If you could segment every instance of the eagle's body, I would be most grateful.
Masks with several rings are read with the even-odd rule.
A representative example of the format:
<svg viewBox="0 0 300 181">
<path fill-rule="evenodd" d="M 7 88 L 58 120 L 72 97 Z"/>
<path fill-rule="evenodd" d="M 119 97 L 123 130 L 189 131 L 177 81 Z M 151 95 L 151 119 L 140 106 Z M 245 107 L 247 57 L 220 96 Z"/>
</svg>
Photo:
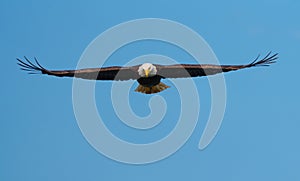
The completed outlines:
<svg viewBox="0 0 300 181">
<path fill-rule="evenodd" d="M 161 79 L 170 78 L 180 78 L 197 77 L 217 74 L 219 73 L 226 72 L 257 66 L 267 66 L 272 63 L 274 63 L 277 58 L 277 54 L 272 55 L 269 53 L 262 59 L 258 61 L 258 56 L 251 64 L 241 65 L 231 65 L 193 64 L 160 65 L 156 64 L 146 63 L 139 65 L 128 67 L 123 67 L 117 66 L 98 68 L 91 68 L 75 70 L 48 70 L 41 66 L 35 58 L 36 65 L 31 62 L 25 57 L 26 62 L 18 59 L 18 63 L 21 67 L 22 70 L 29 71 L 29 73 L 39 73 L 46 74 L 61 77 L 73 77 L 94 80 L 128 80 L 133 79 L 138 81 L 139 85 L 135 91 L 148 94 L 156 93 L 164 90 L 169 87 L 160 81 Z"/>
</svg>

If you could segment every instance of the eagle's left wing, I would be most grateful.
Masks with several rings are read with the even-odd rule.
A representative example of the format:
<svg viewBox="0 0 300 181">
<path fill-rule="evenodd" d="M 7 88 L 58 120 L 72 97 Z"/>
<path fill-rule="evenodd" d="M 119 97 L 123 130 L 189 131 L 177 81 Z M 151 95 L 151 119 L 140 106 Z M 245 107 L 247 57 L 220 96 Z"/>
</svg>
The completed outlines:
<svg viewBox="0 0 300 181">
<path fill-rule="evenodd" d="M 268 66 L 273 63 L 275 63 L 277 58 L 278 58 L 277 53 L 272 55 L 271 56 L 271 52 L 270 51 L 265 57 L 260 60 L 258 60 L 259 56 L 252 62 L 248 64 L 244 65 L 224 65 L 202 64 L 186 64 L 164 65 L 155 65 L 157 69 L 157 74 L 164 78 L 175 78 L 194 77 L 212 75 L 220 73 L 225 72 L 233 71 L 245 68 L 253 67 L 258 66 Z"/>
</svg>

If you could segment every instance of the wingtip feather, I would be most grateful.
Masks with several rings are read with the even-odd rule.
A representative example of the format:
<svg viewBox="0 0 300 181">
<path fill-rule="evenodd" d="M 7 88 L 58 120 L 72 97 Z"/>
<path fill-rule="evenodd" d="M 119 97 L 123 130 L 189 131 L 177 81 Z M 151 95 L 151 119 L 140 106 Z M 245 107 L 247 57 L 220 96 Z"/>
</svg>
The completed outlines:
<svg viewBox="0 0 300 181">
<path fill-rule="evenodd" d="M 20 67 L 21 70 L 27 71 L 31 74 L 43 73 L 46 69 L 41 66 L 38 62 L 36 58 L 35 57 L 35 61 L 37 65 L 33 64 L 25 55 L 24 57 L 25 61 L 20 59 L 21 58 L 16 58 L 18 62 L 17 63 Z"/>
<path fill-rule="evenodd" d="M 278 53 L 276 53 L 272 55 L 271 56 L 272 52 L 270 51 L 266 56 L 259 60 L 259 56 L 252 62 L 245 67 L 260 66 L 269 66 L 271 64 L 276 63 L 276 61 L 279 57 L 278 58 Z"/>
</svg>

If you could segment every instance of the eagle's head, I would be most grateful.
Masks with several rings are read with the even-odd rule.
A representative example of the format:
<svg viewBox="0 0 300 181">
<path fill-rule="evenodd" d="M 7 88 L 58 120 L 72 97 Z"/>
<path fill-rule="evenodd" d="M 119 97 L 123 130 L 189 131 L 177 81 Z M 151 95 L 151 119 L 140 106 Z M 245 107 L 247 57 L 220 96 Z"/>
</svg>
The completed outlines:
<svg viewBox="0 0 300 181">
<path fill-rule="evenodd" d="M 141 77 L 151 77 L 156 75 L 157 71 L 156 67 L 153 64 L 149 63 L 145 63 L 143 64 L 139 67 L 138 72 Z"/>
</svg>

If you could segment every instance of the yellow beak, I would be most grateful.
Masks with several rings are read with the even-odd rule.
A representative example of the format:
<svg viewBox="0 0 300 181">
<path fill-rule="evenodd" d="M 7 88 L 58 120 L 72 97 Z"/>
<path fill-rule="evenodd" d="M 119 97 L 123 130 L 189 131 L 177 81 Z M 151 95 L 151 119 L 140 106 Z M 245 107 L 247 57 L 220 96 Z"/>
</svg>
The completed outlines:
<svg viewBox="0 0 300 181">
<path fill-rule="evenodd" d="M 145 71 L 145 76 L 148 77 L 149 76 L 149 72 L 151 72 L 147 69 L 143 71 Z"/>
</svg>

